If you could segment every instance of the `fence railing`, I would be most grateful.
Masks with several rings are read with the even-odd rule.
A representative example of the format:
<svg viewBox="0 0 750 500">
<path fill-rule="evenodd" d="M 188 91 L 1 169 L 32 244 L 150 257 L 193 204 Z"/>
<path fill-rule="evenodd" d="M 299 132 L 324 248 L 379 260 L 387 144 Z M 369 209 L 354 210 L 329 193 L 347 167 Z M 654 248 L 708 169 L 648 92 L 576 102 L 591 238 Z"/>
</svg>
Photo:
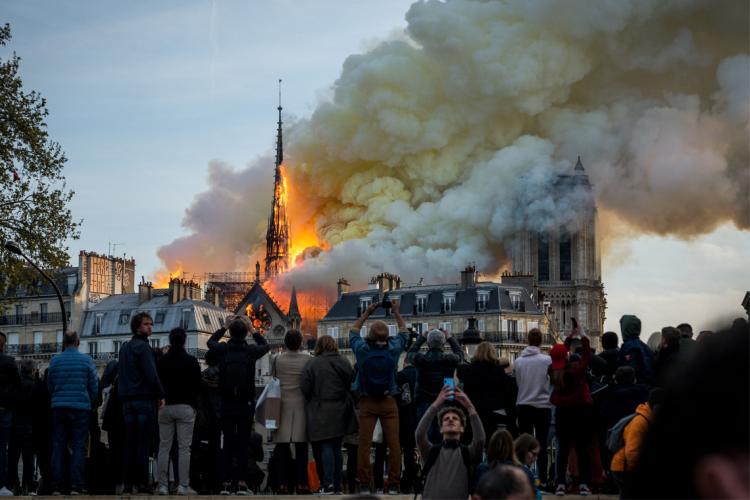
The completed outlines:
<svg viewBox="0 0 750 500">
<path fill-rule="evenodd" d="M 6 326 L 11 325 L 22 325 L 41 324 L 61 322 L 63 318 L 61 312 L 52 312 L 48 313 L 35 313 L 16 315 L 0 315 L 0 325 Z"/>
</svg>

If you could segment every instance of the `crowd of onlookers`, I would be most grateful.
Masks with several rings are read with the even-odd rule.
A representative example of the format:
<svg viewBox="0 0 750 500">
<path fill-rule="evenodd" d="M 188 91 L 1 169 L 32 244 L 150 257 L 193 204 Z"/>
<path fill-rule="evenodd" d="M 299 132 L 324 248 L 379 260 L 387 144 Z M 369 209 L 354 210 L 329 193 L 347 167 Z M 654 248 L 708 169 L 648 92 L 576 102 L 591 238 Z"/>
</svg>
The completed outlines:
<svg viewBox="0 0 750 500">
<path fill-rule="evenodd" d="M 627 314 L 620 319 L 622 344 L 614 331 L 601 335 L 601 351 L 595 352 L 586 333 L 574 321 L 564 342 L 542 349 L 542 332 L 531 329 L 527 345 L 512 363 L 498 357 L 495 346 L 483 341 L 468 354 L 450 334 L 439 329 L 418 334 L 407 329 L 396 301 L 370 305 L 352 326 L 349 336 L 354 364 L 339 353 L 335 338 L 319 336 L 312 353 L 305 351 L 300 331 L 287 331 L 283 351 L 271 356 L 271 374 L 280 391 L 278 412 L 262 421 L 268 431 L 255 424 L 256 403 L 255 362 L 271 350 L 246 317 L 234 316 L 210 337 L 203 367 L 185 348 L 186 333 L 178 327 L 170 332 L 168 348 L 153 349 L 149 343 L 153 322 L 147 313 L 136 314 L 131 321 L 132 336 L 99 378 L 92 358 L 78 351 L 79 339 L 75 331 L 64 334 L 63 349 L 40 375 L 30 359 L 18 362 L 3 353 L 6 337 L 0 331 L 0 494 L 227 494 L 247 495 L 262 491 L 280 494 L 382 494 L 421 493 L 424 498 L 540 498 L 542 494 L 618 493 L 632 498 L 746 498 L 750 492 L 748 477 L 748 324 L 742 318 L 722 333 L 702 332 L 695 338 L 690 324 L 662 328 L 643 343 L 639 318 Z M 372 321 L 364 337 L 359 331 L 376 308 L 388 307 L 400 330 L 394 337 L 383 321 Z M 273 450 L 264 457 L 263 436 L 256 431 L 266 432 Z"/>
</svg>

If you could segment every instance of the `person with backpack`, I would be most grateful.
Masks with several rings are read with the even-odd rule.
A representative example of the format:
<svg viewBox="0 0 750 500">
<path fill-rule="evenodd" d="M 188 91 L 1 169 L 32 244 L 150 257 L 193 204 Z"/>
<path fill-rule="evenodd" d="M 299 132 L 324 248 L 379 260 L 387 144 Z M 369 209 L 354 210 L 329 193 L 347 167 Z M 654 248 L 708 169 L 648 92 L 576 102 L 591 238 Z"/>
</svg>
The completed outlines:
<svg viewBox="0 0 750 500">
<path fill-rule="evenodd" d="M 623 342 L 619 356 L 619 366 L 630 366 L 634 368 L 636 375 L 636 381 L 640 384 L 651 384 L 653 377 L 654 354 L 648 346 L 640 340 L 641 326 L 641 321 L 636 315 L 623 315 L 620 320 L 621 331 Z"/>
<path fill-rule="evenodd" d="M 660 388 L 654 388 L 649 392 L 648 401 L 639 405 L 636 409 L 634 414 L 629 417 L 627 424 L 623 426 L 618 422 L 622 429 L 620 439 L 622 446 L 616 452 L 610 448 L 614 453 L 611 464 L 611 470 L 622 493 L 627 486 L 628 479 L 631 472 L 635 470 L 638 463 L 641 447 L 654 415 L 664 397 L 664 390 Z M 612 443 L 614 439 L 608 439 L 608 445 Z"/>
<path fill-rule="evenodd" d="M 470 488 L 473 483 L 473 471 L 481 461 L 484 445 L 485 436 L 481 420 L 473 404 L 466 394 L 461 389 L 444 386 L 434 401 L 429 407 L 420 421 L 415 432 L 416 441 L 423 464 L 422 471 L 423 485 L 422 498 L 427 499 L 451 499 L 466 498 L 471 493 Z M 468 414 L 472 433 L 472 442 L 468 445 L 462 444 L 461 439 L 466 429 L 466 413 L 458 405 L 446 405 L 447 401 L 456 402 L 462 406 Z M 429 428 L 437 415 L 442 440 L 438 443 L 431 442 L 428 435 Z"/>
<path fill-rule="evenodd" d="M 159 409 L 158 418 L 160 440 L 157 464 L 158 494 L 169 495 L 168 478 L 168 468 L 170 461 L 170 452 L 176 435 L 178 456 L 177 461 L 178 474 L 174 481 L 178 484 L 177 495 L 194 495 L 198 493 L 189 486 L 190 481 L 189 477 L 193 431 L 196 414 L 197 399 L 201 384 L 201 371 L 197 359 L 185 351 L 186 331 L 181 328 L 173 328 L 169 334 L 169 350 L 157 361 L 157 371 L 165 392 L 165 404 Z"/>
<path fill-rule="evenodd" d="M 555 406 L 555 428 L 559 445 L 556 472 L 556 495 L 561 496 L 566 494 L 566 477 L 570 448 L 575 445 L 580 480 L 579 493 L 583 496 L 590 495 L 591 491 L 588 485 L 591 479 L 591 443 L 595 426 L 593 403 L 587 378 L 587 370 L 592 353 L 589 338 L 583 334 L 579 327 L 574 326 L 568 339 L 577 339 L 580 335 L 581 347 L 581 354 L 570 354 L 565 344 L 556 344 L 550 351 L 551 360 L 550 377 L 553 387 L 551 401 Z"/>
<path fill-rule="evenodd" d="M 300 390 L 304 394 L 307 429 L 308 436 L 321 463 L 317 464 L 322 472 L 320 494 L 328 495 L 343 491 L 341 479 L 342 473 L 342 440 L 345 435 L 356 431 L 357 427 L 354 400 L 351 394 L 351 384 L 354 377 L 354 371 L 349 361 L 339 354 L 336 342 L 331 336 L 323 335 L 317 339 L 313 358 L 307 361 L 300 378 Z"/>
<path fill-rule="evenodd" d="M 255 330 L 246 316 L 234 316 L 228 318 L 226 325 L 215 332 L 207 342 L 208 350 L 216 352 L 219 359 L 219 390 L 221 397 L 221 427 L 223 434 L 223 468 L 224 478 L 220 494 L 228 496 L 234 487 L 237 495 L 246 495 L 250 494 L 246 481 L 248 464 L 248 446 L 255 408 L 255 362 L 269 352 L 270 347 L 264 337 Z M 225 343 L 219 342 L 228 329 L 231 338 Z M 255 345 L 251 345 L 246 342 L 247 333 L 252 333 Z"/>
<path fill-rule="evenodd" d="M 358 450 L 358 475 L 360 482 L 360 493 L 369 494 L 371 490 L 370 451 L 372 443 L 372 436 L 376 421 L 380 420 L 388 452 L 388 478 L 386 487 L 389 494 L 399 494 L 401 467 L 401 453 L 399 439 L 399 429 L 398 410 L 396 398 L 399 393 L 396 383 L 396 374 L 399 358 L 408 342 L 409 338 L 405 323 L 399 311 L 399 303 L 397 300 L 371 304 L 354 323 L 349 334 L 350 347 L 355 356 L 358 367 L 351 389 L 360 393 L 359 408 L 360 428 Z M 398 336 L 389 339 L 388 325 L 382 321 L 374 321 L 369 328 L 366 339 L 361 337 L 360 332 L 364 323 L 375 310 L 380 306 L 390 307 L 398 326 Z"/>
</svg>

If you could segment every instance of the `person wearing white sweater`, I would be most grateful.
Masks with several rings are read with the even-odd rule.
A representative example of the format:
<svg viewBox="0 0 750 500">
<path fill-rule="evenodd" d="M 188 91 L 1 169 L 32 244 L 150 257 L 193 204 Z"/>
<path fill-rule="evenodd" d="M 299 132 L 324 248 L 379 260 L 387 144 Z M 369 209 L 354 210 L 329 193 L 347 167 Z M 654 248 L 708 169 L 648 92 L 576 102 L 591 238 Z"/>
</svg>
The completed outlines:
<svg viewBox="0 0 750 500">
<path fill-rule="evenodd" d="M 513 371 L 518 386 L 517 409 L 519 432 L 534 435 L 541 445 L 537 461 L 537 467 L 540 481 L 542 485 L 546 484 L 548 475 L 547 470 L 547 443 L 551 417 L 551 410 L 553 406 L 550 401 L 552 391 L 547 370 L 551 364 L 550 356 L 542 353 L 540 347 L 542 340 L 542 335 L 539 329 L 535 328 L 528 332 L 528 346 L 523 350 L 515 361 Z"/>
</svg>

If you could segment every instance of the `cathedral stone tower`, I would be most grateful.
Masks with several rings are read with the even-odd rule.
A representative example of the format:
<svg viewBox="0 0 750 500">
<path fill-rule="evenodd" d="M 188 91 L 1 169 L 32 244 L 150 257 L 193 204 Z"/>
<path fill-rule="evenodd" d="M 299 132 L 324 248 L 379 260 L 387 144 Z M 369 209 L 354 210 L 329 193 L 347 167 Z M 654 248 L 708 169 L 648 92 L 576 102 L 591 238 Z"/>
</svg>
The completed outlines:
<svg viewBox="0 0 750 500">
<path fill-rule="evenodd" d="M 563 336 L 571 330 L 571 318 L 575 318 L 592 338 L 594 346 L 598 345 L 598 338 L 603 331 L 606 303 L 601 276 L 601 265 L 597 232 L 597 212 L 589 180 L 579 157 L 572 174 L 560 176 L 554 184 L 559 196 L 574 191 L 583 204 L 580 218 L 575 225 L 568 227 L 557 227 L 545 232 L 522 231 L 517 234 L 508 248 L 511 260 L 512 274 L 533 276 L 537 303 L 547 312 L 554 330 Z"/>
<path fill-rule="evenodd" d="M 265 262 L 265 279 L 272 279 L 289 269 L 289 252 L 290 242 L 289 225 L 286 211 L 287 205 L 287 197 L 286 186 L 281 168 L 283 161 L 282 126 L 281 112 L 282 110 L 280 88 L 279 95 L 277 140 L 275 170 L 274 191 L 271 213 L 269 217 L 266 239 L 267 246 Z"/>
</svg>

